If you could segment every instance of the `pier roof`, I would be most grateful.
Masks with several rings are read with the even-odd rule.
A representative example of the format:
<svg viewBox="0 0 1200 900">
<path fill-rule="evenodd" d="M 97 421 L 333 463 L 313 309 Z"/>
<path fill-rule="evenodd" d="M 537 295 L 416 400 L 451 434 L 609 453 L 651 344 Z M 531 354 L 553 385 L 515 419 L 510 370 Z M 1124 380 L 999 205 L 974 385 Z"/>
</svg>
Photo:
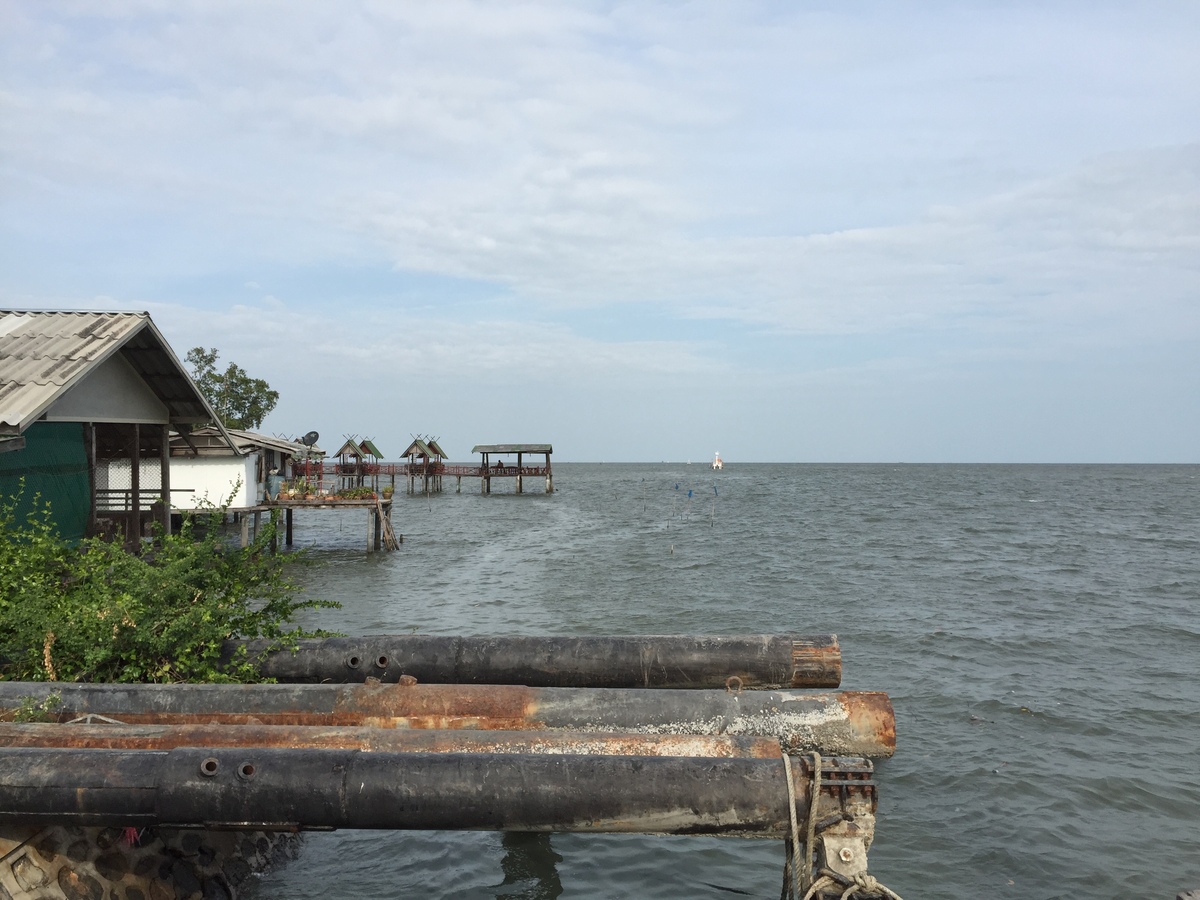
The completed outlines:
<svg viewBox="0 0 1200 900">
<path fill-rule="evenodd" d="M 526 444 L 514 443 L 509 444 L 477 445 L 472 449 L 472 453 L 504 454 L 511 453 L 537 453 L 552 454 L 552 444 Z"/>
<path fill-rule="evenodd" d="M 426 441 L 420 438 L 415 438 L 406 450 L 400 455 L 403 457 L 419 457 L 429 459 L 437 458 L 433 449 Z"/>
<path fill-rule="evenodd" d="M 361 460 L 365 457 L 366 453 L 357 442 L 355 438 L 349 438 L 335 454 L 340 457 L 345 456 L 355 457 Z"/>
</svg>

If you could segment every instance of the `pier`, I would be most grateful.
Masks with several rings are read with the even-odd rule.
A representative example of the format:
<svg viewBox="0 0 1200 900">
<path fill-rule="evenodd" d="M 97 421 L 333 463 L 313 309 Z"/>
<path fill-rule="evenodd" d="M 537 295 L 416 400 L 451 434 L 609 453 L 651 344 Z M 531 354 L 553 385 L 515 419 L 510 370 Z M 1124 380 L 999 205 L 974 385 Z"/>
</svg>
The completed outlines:
<svg viewBox="0 0 1200 900">
<path fill-rule="evenodd" d="M 352 442 L 343 447 L 343 458 L 336 462 L 317 460 L 298 460 L 295 465 L 296 477 L 321 493 L 334 491 L 340 483 L 367 486 L 379 491 L 387 487 L 395 490 L 397 479 L 408 482 L 408 494 L 416 493 L 418 483 L 425 494 L 441 492 L 444 477 L 456 478 L 456 492 L 461 493 L 463 477 L 479 479 L 481 494 L 491 494 L 493 479 L 514 479 L 515 493 L 523 494 L 527 478 L 544 478 L 545 493 L 554 493 L 551 459 L 552 444 L 504 444 L 476 445 L 471 452 L 482 455 L 479 463 L 449 463 L 437 443 L 418 439 L 404 452 L 409 461 L 395 463 L 373 462 L 363 457 L 354 457 L 349 451 L 353 446 Z M 529 462 L 525 457 L 541 455 L 545 460 L 539 464 Z M 516 457 L 512 461 L 503 457 Z"/>
<path fill-rule="evenodd" d="M 280 499 L 236 510 L 240 517 L 240 544 L 245 548 L 260 528 L 262 515 L 266 513 L 277 519 L 283 513 L 284 546 L 293 546 L 293 515 L 295 510 L 331 509 L 344 511 L 353 509 L 366 510 L 366 548 L 368 552 L 397 549 L 402 538 L 396 536 L 391 523 L 392 500 L 375 497 L 355 499 L 313 495 L 313 499 Z"/>
</svg>

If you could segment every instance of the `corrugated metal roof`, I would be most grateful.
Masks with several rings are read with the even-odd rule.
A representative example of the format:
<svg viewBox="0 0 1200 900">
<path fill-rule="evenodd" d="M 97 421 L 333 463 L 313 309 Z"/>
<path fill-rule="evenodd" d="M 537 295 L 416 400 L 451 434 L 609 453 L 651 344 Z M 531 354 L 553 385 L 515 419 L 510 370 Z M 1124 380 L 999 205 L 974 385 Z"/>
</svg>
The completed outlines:
<svg viewBox="0 0 1200 900">
<path fill-rule="evenodd" d="M 301 442 L 254 432 L 235 429 L 226 429 L 238 452 L 245 453 L 262 448 L 274 449 L 298 458 L 309 456 L 316 458 L 325 456 L 325 452 L 315 445 L 310 449 Z M 222 442 L 222 447 L 227 455 L 231 453 L 231 448 L 223 441 L 217 428 L 210 427 L 193 430 L 186 441 L 183 437 L 172 439 L 173 446 L 180 447 L 192 444 L 201 445 L 206 439 L 213 439 Z"/>
<path fill-rule="evenodd" d="M 276 449 L 293 456 L 302 458 L 308 455 L 315 457 L 324 457 L 324 452 L 314 444 L 311 448 L 300 442 L 254 432 L 232 429 L 228 429 L 229 433 L 236 443 L 241 447 L 255 446 Z"/>
<path fill-rule="evenodd" d="M 548 454 L 552 453 L 552 445 L 548 444 L 495 444 L 493 445 L 477 445 L 472 449 L 471 453 L 495 453 L 504 454 L 521 452 L 526 453 L 543 453 Z"/>
<path fill-rule="evenodd" d="M 0 310 L 0 432 L 20 433 L 35 421 L 64 393 L 116 352 L 123 355 L 167 408 L 171 423 L 204 423 L 217 418 L 151 320 L 148 313 L 122 312 L 22 311 Z"/>
<path fill-rule="evenodd" d="M 360 449 L 364 452 L 372 456 L 377 459 L 381 459 L 383 455 L 378 449 L 376 445 L 369 439 L 364 439 L 360 444 Z"/>
</svg>

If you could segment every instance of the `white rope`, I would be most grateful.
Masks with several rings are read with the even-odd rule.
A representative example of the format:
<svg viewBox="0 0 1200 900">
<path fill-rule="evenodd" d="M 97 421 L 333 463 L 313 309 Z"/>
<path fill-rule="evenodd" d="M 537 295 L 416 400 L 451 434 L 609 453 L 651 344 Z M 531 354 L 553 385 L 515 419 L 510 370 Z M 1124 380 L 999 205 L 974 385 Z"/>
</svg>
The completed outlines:
<svg viewBox="0 0 1200 900">
<path fill-rule="evenodd" d="M 785 865 L 785 882 L 783 892 L 785 897 L 799 898 L 802 889 L 799 871 L 796 864 L 800 856 L 799 828 L 796 810 L 796 799 L 793 775 L 788 753 L 784 750 L 782 754 L 788 795 L 788 808 L 790 823 L 790 842 L 787 846 Z"/>
<path fill-rule="evenodd" d="M 812 865 L 814 851 L 816 816 L 822 777 L 822 762 L 820 754 L 814 750 L 812 754 L 813 773 L 810 794 L 810 801 L 807 822 L 806 851 L 803 863 L 801 884 L 803 888 L 810 888 L 813 880 Z"/>
</svg>

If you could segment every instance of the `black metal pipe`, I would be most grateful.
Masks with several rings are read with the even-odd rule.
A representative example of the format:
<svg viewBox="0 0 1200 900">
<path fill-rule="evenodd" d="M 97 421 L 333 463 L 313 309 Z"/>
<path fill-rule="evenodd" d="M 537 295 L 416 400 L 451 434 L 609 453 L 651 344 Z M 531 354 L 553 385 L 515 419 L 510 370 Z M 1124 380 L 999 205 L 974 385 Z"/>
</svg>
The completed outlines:
<svg viewBox="0 0 1200 900">
<path fill-rule="evenodd" d="M 130 826 L 155 825 L 220 827 L 495 830 L 707 834 L 779 837 L 789 828 L 789 795 L 782 760 L 659 757 L 385 753 L 338 750 L 309 750 L 181 748 L 169 751 L 18 749 L 6 751 L 0 773 L 0 823 Z M 830 761 L 849 765 L 854 774 L 825 784 L 817 814 L 873 812 L 875 800 L 869 764 L 859 760 Z M 793 788 L 803 824 L 811 782 L 804 766 L 793 763 Z"/>
<path fill-rule="evenodd" d="M 226 661 L 245 650 L 264 676 L 283 682 L 360 682 L 371 676 L 390 683 L 407 674 L 423 683 L 462 684 L 516 684 L 545 687 L 676 688 L 723 688 L 732 679 L 743 688 L 838 687 L 841 679 L 841 653 L 836 634 L 803 635 L 703 636 L 468 636 L 386 635 L 301 641 L 297 650 L 269 651 L 269 641 L 227 641 L 224 650 Z"/>
</svg>

